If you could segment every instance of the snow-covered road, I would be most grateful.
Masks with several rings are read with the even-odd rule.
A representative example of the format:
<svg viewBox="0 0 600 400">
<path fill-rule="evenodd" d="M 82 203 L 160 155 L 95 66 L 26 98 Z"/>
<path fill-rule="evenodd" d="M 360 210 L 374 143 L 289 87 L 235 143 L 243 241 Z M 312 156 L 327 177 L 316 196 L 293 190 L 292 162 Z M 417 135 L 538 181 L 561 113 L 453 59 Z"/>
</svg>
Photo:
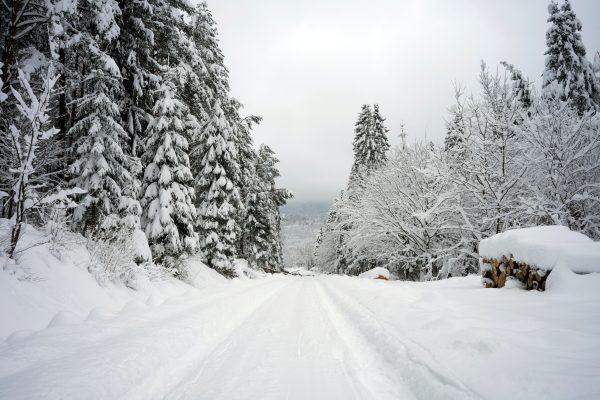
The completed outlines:
<svg viewBox="0 0 600 400">
<path fill-rule="evenodd" d="M 265 279 L 235 282 L 164 302 L 131 303 L 115 316 L 95 311 L 84 323 L 61 323 L 30 335 L 17 336 L 0 345 L 0 399 L 7 399 L 320 399 L 413 399 L 528 398 L 590 398 L 600 392 L 599 322 L 580 322 L 582 314 L 600 311 L 597 299 L 590 299 L 586 312 L 578 315 L 576 304 L 564 299 L 546 298 L 545 306 L 557 306 L 559 315 L 568 314 L 566 328 L 552 318 L 523 321 L 523 309 L 510 315 L 513 326 L 506 326 L 506 308 L 499 309 L 501 332 L 495 333 L 494 319 L 485 317 L 485 306 L 495 302 L 506 293 L 521 300 L 529 298 L 533 313 L 540 307 L 531 295 L 545 295 L 520 291 L 483 291 L 472 277 L 431 284 L 418 284 L 372 281 L 355 278 L 326 276 L 306 277 L 273 276 Z M 517 339 L 545 331 L 551 334 L 530 341 Z M 536 356 L 538 349 L 554 347 L 557 354 L 540 353 L 541 357 Z M 483 301 L 483 308 L 473 304 L 474 298 Z"/>
</svg>

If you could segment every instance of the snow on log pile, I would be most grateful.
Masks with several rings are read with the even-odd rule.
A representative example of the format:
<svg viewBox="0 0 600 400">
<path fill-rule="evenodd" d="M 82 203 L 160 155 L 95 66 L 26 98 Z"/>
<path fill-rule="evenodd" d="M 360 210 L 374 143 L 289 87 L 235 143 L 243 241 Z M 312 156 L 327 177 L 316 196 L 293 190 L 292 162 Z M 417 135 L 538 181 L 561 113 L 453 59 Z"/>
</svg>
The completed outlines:
<svg viewBox="0 0 600 400">
<path fill-rule="evenodd" d="M 547 276 L 554 268 L 564 267 L 576 273 L 587 273 L 600 272 L 600 242 L 595 242 L 588 237 L 580 233 L 572 231 L 563 226 L 542 226 L 510 230 L 480 241 L 479 246 L 480 261 L 482 273 L 482 282 L 485 287 L 503 287 L 508 277 L 513 277 L 524 283 L 527 289 L 545 290 Z"/>
<path fill-rule="evenodd" d="M 367 271 L 360 274 L 359 277 L 369 279 L 374 279 L 389 280 L 390 278 L 390 273 L 386 268 L 380 267 L 376 267 L 372 269 Z"/>
</svg>

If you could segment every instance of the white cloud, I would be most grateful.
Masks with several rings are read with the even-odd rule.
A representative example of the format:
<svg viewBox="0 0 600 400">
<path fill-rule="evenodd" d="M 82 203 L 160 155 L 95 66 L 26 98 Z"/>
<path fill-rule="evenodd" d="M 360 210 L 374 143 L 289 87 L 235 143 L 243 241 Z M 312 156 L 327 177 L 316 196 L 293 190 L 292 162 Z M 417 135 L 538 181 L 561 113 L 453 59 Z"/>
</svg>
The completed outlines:
<svg viewBox="0 0 600 400">
<path fill-rule="evenodd" d="M 264 121 L 255 131 L 256 142 L 267 142 L 279 154 L 282 177 L 280 183 L 293 190 L 300 200 L 331 199 L 344 187 L 352 160 L 351 147 L 355 119 L 362 103 L 379 103 L 388 123 L 394 142 L 402 120 L 413 138 L 443 139 L 446 110 L 453 102 L 452 81 L 459 81 L 474 91 L 481 58 L 492 65 L 504 60 L 512 62 L 534 79 L 541 74 L 544 60 L 547 0 L 510 0 L 501 2 L 464 0 L 378 0 L 369 2 L 350 0 L 311 0 L 297 1 L 265 0 L 254 2 L 243 0 L 215 0 L 208 3 L 219 25 L 221 41 L 230 73 L 233 94 L 245 104 L 247 112 L 264 116 Z M 600 48 L 600 24 L 596 21 L 600 5 L 596 0 L 574 0 L 573 5 L 584 26 L 583 39 L 590 53 Z"/>
</svg>

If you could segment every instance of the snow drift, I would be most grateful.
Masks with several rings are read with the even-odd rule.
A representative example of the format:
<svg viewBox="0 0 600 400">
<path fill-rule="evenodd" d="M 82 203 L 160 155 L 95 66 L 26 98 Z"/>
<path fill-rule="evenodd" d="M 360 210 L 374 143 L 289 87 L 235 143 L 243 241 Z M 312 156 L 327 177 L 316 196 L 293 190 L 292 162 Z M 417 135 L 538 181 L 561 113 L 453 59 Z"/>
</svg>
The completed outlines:
<svg viewBox="0 0 600 400">
<path fill-rule="evenodd" d="M 184 281 L 162 274 L 150 274 L 142 268 L 135 271 L 135 278 L 127 283 L 105 280 L 99 282 L 91 272 L 93 257 L 86 247 L 86 240 L 78 234 L 69 238 L 59 247 L 49 239 L 47 234 L 28 225 L 17 249 L 16 260 L 10 259 L 4 253 L 0 255 L 0 340 L 6 338 L 18 330 L 22 336 L 24 330 L 39 330 L 51 325 L 80 322 L 88 318 L 113 315 L 131 303 L 156 305 L 171 297 L 186 296 L 195 293 L 197 289 L 224 283 L 228 280 L 205 265 L 198 259 L 193 257 L 187 260 L 184 265 L 185 272 Z M 0 220 L 0 235 L 6 235 L 9 226 L 6 220 Z"/>
</svg>

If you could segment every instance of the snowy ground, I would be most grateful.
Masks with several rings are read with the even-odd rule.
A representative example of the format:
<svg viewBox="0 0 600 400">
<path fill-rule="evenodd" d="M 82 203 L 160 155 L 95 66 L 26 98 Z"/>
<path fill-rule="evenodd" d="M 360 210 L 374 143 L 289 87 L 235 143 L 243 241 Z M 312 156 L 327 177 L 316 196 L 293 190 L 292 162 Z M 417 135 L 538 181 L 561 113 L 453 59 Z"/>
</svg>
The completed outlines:
<svg viewBox="0 0 600 400">
<path fill-rule="evenodd" d="M 481 288 L 480 277 L 459 278 L 430 283 L 393 282 L 334 276 L 274 276 L 253 280 L 238 280 L 169 297 L 164 301 L 131 302 L 117 313 L 95 311 L 84 321 L 59 320 L 52 326 L 33 333 L 13 335 L 0 346 L 0 399 L 163 399 L 461 399 L 478 398 L 501 399 L 535 399 L 600 398 L 600 275 L 577 276 L 567 271 L 556 271 L 558 279 L 546 293 L 528 292 L 516 288 L 497 290 Z"/>
</svg>

